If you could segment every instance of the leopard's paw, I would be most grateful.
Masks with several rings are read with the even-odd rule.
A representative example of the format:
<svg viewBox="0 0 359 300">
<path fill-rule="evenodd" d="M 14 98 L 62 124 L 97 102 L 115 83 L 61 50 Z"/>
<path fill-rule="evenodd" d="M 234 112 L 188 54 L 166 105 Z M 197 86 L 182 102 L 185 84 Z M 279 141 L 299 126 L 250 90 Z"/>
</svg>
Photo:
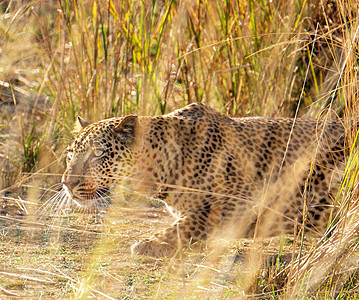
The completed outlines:
<svg viewBox="0 0 359 300">
<path fill-rule="evenodd" d="M 176 253 L 177 249 L 176 245 L 171 245 L 158 239 L 145 239 L 145 240 L 137 242 L 133 245 L 132 244 L 131 251 L 132 255 L 136 254 L 149 256 L 154 257 L 167 257 L 172 256 Z"/>
</svg>

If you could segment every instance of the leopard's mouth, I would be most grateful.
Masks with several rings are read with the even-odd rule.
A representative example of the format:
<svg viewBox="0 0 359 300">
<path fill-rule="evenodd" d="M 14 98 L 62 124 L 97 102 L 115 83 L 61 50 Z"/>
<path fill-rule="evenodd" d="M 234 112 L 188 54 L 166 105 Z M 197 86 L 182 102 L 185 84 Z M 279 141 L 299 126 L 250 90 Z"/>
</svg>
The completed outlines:
<svg viewBox="0 0 359 300">
<path fill-rule="evenodd" d="M 74 203 L 77 207 L 82 208 L 99 208 L 103 206 L 108 206 L 110 198 L 109 197 L 110 193 L 109 189 L 104 187 L 100 187 L 95 189 L 83 189 L 83 188 L 78 190 L 72 191 L 63 183 L 63 188 L 65 192 L 71 199 L 72 203 Z"/>
</svg>

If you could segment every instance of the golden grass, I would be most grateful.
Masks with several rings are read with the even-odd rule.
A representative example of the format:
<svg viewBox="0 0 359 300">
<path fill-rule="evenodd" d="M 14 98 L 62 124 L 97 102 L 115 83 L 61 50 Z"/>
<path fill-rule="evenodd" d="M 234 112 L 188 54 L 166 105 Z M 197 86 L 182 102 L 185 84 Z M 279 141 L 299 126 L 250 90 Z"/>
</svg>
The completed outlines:
<svg viewBox="0 0 359 300">
<path fill-rule="evenodd" d="M 118 199 L 119 204 L 105 215 L 85 215 L 73 212 L 60 219 L 49 214 L 48 218 L 35 219 L 35 213 L 43 193 L 46 200 L 52 192 L 44 192 L 60 180 L 64 165 L 64 150 L 71 137 L 74 123 L 78 114 L 90 121 L 133 113 L 142 114 L 161 114 L 195 101 L 204 102 L 231 116 L 308 116 L 316 118 L 329 112 L 339 114 L 348 124 L 358 119 L 357 90 L 357 1 L 334 0 L 330 1 L 214 1 L 94 1 L 61 0 L 48 2 L 2 1 L 0 10 L 0 197 L 1 201 L 0 230 L 0 295 L 39 298 L 84 298 L 91 296 L 101 299 L 184 298 L 245 298 L 264 299 L 308 297 L 334 299 L 356 297 L 358 282 L 356 258 L 357 219 L 357 162 L 356 127 L 349 133 L 348 142 L 352 148 L 345 178 L 337 201 L 342 206 L 335 226 L 330 227 L 331 233 L 320 240 L 291 237 L 264 240 L 218 241 L 202 253 L 188 251 L 170 259 L 155 259 L 130 256 L 130 244 L 142 237 L 146 237 L 172 221 L 157 202 L 148 204 L 148 200 Z"/>
</svg>

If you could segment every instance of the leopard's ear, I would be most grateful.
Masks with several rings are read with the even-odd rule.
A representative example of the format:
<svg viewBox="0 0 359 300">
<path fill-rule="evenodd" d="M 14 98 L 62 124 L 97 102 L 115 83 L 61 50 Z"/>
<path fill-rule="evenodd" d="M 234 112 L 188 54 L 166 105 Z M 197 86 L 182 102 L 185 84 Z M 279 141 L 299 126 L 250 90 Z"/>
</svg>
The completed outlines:
<svg viewBox="0 0 359 300">
<path fill-rule="evenodd" d="M 74 127 L 72 132 L 73 134 L 77 134 L 83 129 L 89 125 L 91 124 L 83 119 L 84 118 L 78 117 L 76 123 L 75 121 Z"/>
<path fill-rule="evenodd" d="M 129 115 L 125 117 L 124 117 L 122 121 L 117 125 L 115 126 L 114 131 L 119 134 L 120 139 L 127 140 L 131 140 L 134 136 L 138 121 L 138 116 L 136 115 Z"/>
<path fill-rule="evenodd" d="M 78 116 L 77 121 L 78 119 L 78 122 L 82 128 L 82 129 L 88 126 L 89 125 L 91 124 L 82 118 L 83 117 Z"/>
</svg>

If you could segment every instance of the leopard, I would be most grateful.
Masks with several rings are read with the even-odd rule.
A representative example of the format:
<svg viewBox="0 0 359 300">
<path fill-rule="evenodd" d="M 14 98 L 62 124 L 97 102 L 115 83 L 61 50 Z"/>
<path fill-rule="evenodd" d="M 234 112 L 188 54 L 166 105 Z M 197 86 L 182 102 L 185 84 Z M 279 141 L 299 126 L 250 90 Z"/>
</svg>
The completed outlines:
<svg viewBox="0 0 359 300">
<path fill-rule="evenodd" d="M 345 126 L 339 117 L 318 119 L 274 117 L 250 117 L 238 118 L 230 117 L 205 104 L 193 103 L 168 114 L 155 116 L 143 116 L 131 115 L 102 120 L 91 124 L 79 117 L 78 121 L 81 126 L 81 130 L 67 149 L 67 166 L 62 178 L 63 187 L 77 205 L 84 207 L 93 207 L 100 196 L 121 186 L 125 186 L 128 190 L 161 200 L 176 219 L 172 224 L 150 237 L 137 241 L 131 248 L 132 254 L 159 257 L 174 256 L 179 250 L 197 245 L 203 245 L 213 238 L 262 238 L 302 232 L 311 236 L 322 236 L 339 207 L 336 200 L 346 163 L 347 143 Z"/>
</svg>

